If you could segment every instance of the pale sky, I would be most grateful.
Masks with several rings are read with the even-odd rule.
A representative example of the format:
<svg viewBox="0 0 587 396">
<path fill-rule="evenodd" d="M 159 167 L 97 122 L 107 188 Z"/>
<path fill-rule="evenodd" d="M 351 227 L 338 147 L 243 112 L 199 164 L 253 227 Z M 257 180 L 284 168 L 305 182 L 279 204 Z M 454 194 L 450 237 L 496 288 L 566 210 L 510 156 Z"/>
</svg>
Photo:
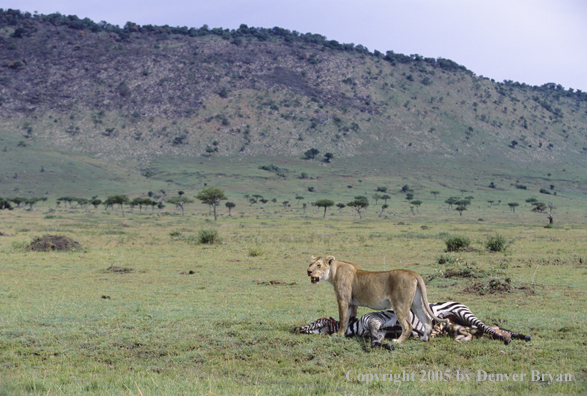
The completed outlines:
<svg viewBox="0 0 587 396">
<path fill-rule="evenodd" d="M 250 27 L 279 27 L 304 33 L 317 33 L 342 43 L 362 44 L 371 51 L 376 49 L 384 53 L 389 50 L 407 55 L 418 54 L 427 57 L 451 59 L 477 74 L 500 81 L 510 80 L 536 85 L 553 82 L 568 88 L 587 90 L 587 1 L 583 0 L 303 0 L 164 0 L 83 0 L 1 0 L 0 7 L 47 14 L 56 12 L 91 19 L 95 22 L 105 21 L 123 27 L 127 21 L 140 24 L 183 26 L 199 28 L 205 24 L 212 28 L 217 27 L 235 29 L 244 23 Z"/>
</svg>

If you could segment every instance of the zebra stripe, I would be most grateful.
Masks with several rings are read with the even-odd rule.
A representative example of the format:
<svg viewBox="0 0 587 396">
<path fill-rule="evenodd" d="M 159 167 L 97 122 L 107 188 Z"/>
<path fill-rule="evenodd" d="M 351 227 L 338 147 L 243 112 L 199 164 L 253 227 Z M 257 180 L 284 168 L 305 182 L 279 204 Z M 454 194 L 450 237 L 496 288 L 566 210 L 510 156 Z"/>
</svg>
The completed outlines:
<svg viewBox="0 0 587 396">
<path fill-rule="evenodd" d="M 370 336 L 374 342 L 379 342 L 387 335 L 394 333 L 401 333 L 401 327 L 398 323 L 397 318 L 393 310 L 385 310 L 387 311 L 371 312 L 366 314 L 358 318 L 351 318 L 345 334 L 347 336 Z M 442 302 L 430 304 L 430 308 L 437 317 L 444 319 L 448 319 L 453 323 L 463 326 L 474 327 L 480 330 L 485 334 L 489 334 L 492 338 L 501 340 L 508 345 L 511 339 L 500 334 L 486 325 L 473 314 L 466 305 L 455 302 Z M 339 330 L 339 322 L 331 318 L 322 318 L 305 326 L 296 329 L 299 333 L 333 334 Z M 423 334 L 425 330 L 424 326 L 414 314 L 410 311 L 410 320 L 413 326 L 412 335 L 416 337 Z M 503 332 L 510 334 L 512 338 L 531 340 L 530 335 L 523 335 L 499 328 Z"/>
</svg>

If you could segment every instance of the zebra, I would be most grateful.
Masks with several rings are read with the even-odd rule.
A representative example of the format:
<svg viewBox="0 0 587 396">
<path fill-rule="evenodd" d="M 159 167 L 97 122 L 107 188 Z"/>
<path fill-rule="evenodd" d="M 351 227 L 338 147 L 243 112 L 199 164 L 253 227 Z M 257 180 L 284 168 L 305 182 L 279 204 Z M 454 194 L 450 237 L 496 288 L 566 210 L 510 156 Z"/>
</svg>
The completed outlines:
<svg viewBox="0 0 587 396">
<path fill-rule="evenodd" d="M 450 325 L 445 327 L 444 324 L 434 322 L 434 330 L 430 336 L 434 337 L 444 332 L 450 334 L 458 341 L 468 341 L 475 335 L 487 335 L 491 338 L 501 340 L 507 345 L 514 339 L 531 340 L 531 336 L 521 334 L 495 326 L 489 327 L 476 317 L 466 305 L 455 302 L 430 303 L 430 307 L 436 316 L 443 319 L 449 319 Z M 381 347 L 392 350 L 393 346 L 389 344 L 382 344 L 383 339 L 388 335 L 401 331 L 401 327 L 393 310 L 367 313 L 359 318 L 351 318 L 345 334 L 347 337 L 358 336 L 365 337 L 370 335 L 372 347 Z M 319 319 L 307 325 L 295 329 L 296 332 L 304 334 L 333 334 L 339 330 L 339 322 L 331 317 Z M 419 336 L 423 334 L 425 328 L 414 314 L 410 311 L 410 319 L 413 326 L 412 336 Z"/>
</svg>

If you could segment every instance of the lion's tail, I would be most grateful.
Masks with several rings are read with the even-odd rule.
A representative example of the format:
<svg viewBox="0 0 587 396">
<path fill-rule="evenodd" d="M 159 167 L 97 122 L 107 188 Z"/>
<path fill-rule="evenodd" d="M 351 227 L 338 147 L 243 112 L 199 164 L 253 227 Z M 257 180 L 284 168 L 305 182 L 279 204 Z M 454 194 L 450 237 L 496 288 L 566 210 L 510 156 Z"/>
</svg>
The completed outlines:
<svg viewBox="0 0 587 396">
<path fill-rule="evenodd" d="M 444 323 L 447 325 L 451 324 L 450 323 L 448 319 L 442 319 L 437 317 L 434 313 L 430 307 L 430 305 L 427 296 L 427 292 L 425 284 L 423 278 L 420 276 L 418 276 L 418 287 L 420 291 L 422 302 L 426 310 L 426 311 L 430 317 L 438 322 Z"/>
</svg>

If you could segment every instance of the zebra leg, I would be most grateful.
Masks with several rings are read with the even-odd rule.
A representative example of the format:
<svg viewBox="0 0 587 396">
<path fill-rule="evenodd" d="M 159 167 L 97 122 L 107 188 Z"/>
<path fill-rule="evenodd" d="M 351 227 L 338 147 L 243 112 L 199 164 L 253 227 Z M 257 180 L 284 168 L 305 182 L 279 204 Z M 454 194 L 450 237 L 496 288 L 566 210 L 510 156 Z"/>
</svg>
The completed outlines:
<svg viewBox="0 0 587 396">
<path fill-rule="evenodd" d="M 499 330 L 506 333 L 510 335 L 512 339 L 518 339 L 527 341 L 531 341 L 531 335 L 529 334 L 525 335 L 520 333 L 516 333 L 510 330 L 505 329 L 498 327 Z"/>
</svg>

